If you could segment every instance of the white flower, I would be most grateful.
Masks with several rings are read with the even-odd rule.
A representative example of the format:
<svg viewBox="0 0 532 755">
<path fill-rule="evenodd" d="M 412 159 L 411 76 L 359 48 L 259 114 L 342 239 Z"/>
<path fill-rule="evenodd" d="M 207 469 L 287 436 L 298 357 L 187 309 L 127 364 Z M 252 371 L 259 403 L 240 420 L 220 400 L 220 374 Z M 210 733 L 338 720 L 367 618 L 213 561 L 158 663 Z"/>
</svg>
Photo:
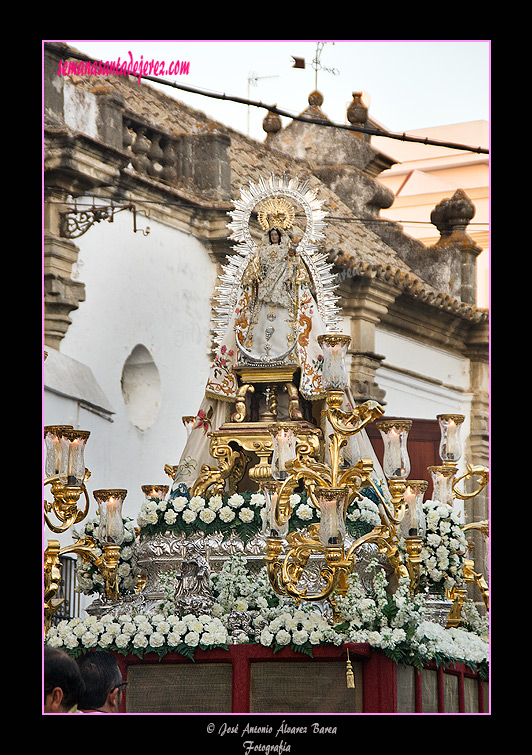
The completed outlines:
<svg viewBox="0 0 532 755">
<path fill-rule="evenodd" d="M 194 496 L 189 502 L 189 508 L 193 511 L 197 512 L 205 507 L 205 503 L 204 499 L 199 496 Z"/>
<path fill-rule="evenodd" d="M 151 634 L 149 644 L 153 647 L 161 647 L 165 643 L 165 639 L 164 635 L 160 632 L 156 631 Z"/>
<path fill-rule="evenodd" d="M 221 520 L 227 523 L 231 521 L 235 518 L 235 514 L 229 506 L 225 506 L 221 508 L 218 514 Z"/>
<path fill-rule="evenodd" d="M 239 517 L 243 522 L 248 523 L 254 520 L 254 512 L 250 509 L 246 507 L 242 507 L 239 513 Z"/>
<path fill-rule="evenodd" d="M 248 602 L 242 598 L 240 598 L 235 602 L 234 608 L 238 611 L 247 611 L 249 606 Z"/>
<path fill-rule="evenodd" d="M 265 504 L 265 499 L 263 494 L 259 493 L 253 493 L 250 499 L 250 505 L 255 506 L 264 506 Z"/>
<path fill-rule="evenodd" d="M 260 638 L 260 643 L 263 645 L 268 646 L 272 643 L 274 635 L 266 628 L 265 628 L 261 631 Z"/>
<path fill-rule="evenodd" d="M 290 633 L 283 629 L 281 629 L 277 632 L 275 637 L 277 644 L 282 645 L 286 645 L 291 641 L 291 637 Z"/>
<path fill-rule="evenodd" d="M 122 649 L 127 647 L 130 641 L 130 636 L 127 634 L 119 634 L 121 635 L 117 635 L 115 639 L 115 643 L 118 648 Z"/>
<path fill-rule="evenodd" d="M 86 631 L 81 637 L 81 642 L 84 646 L 88 648 L 95 647 L 98 641 L 98 635 L 90 631 Z"/>
<path fill-rule="evenodd" d="M 98 644 L 102 647 L 106 647 L 111 644 L 114 640 L 114 636 L 108 632 L 105 632 L 100 636 Z"/>
<path fill-rule="evenodd" d="M 208 504 L 209 508 L 213 510 L 215 512 L 219 511 L 220 509 L 223 505 L 222 497 L 219 495 L 213 495 L 209 500 Z"/>
<path fill-rule="evenodd" d="M 312 519 L 313 515 L 313 510 L 308 504 L 302 504 L 298 506 L 295 512 L 297 516 L 301 519 L 305 521 Z"/>
<path fill-rule="evenodd" d="M 197 517 L 197 513 L 192 510 L 188 509 L 183 512 L 182 517 L 185 522 L 189 524 L 193 522 Z"/>
<path fill-rule="evenodd" d="M 291 507 L 294 508 L 300 503 L 301 499 L 300 495 L 296 493 L 292 494 L 291 493 L 290 498 L 289 497 Z"/>
<path fill-rule="evenodd" d="M 297 630 L 293 632 L 293 642 L 298 645 L 302 645 L 309 639 L 309 635 L 307 631 L 303 630 Z"/>
<path fill-rule="evenodd" d="M 137 633 L 133 639 L 133 646 L 138 649 L 139 648 L 143 648 L 147 647 L 148 643 L 148 640 L 146 636 L 140 632 L 138 633 Z"/>
<path fill-rule="evenodd" d="M 227 502 L 230 507 L 237 508 L 241 506 L 245 503 L 245 500 L 241 494 L 235 493 L 229 498 Z"/>
<path fill-rule="evenodd" d="M 164 515 L 164 519 L 166 524 L 172 525 L 176 522 L 177 518 L 177 514 L 178 513 L 173 510 L 170 509 L 166 511 Z"/>
<path fill-rule="evenodd" d="M 193 631 L 189 632 L 185 635 L 184 640 L 185 644 L 191 647 L 194 647 L 198 645 L 200 635 L 196 632 Z"/>
<path fill-rule="evenodd" d="M 186 508 L 188 504 L 188 500 L 186 497 L 180 496 L 175 498 L 172 502 L 172 504 L 174 509 L 179 512 Z"/>
<path fill-rule="evenodd" d="M 215 519 L 216 515 L 215 511 L 210 508 L 205 508 L 200 511 L 199 516 L 200 520 L 201 520 L 205 523 L 209 524 Z"/>
</svg>

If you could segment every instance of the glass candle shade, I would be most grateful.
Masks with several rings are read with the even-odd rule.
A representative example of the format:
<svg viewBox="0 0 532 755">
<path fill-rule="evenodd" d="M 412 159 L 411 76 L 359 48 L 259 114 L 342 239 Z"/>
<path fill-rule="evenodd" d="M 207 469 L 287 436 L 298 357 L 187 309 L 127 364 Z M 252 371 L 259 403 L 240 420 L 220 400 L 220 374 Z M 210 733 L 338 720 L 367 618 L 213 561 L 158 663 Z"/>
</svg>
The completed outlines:
<svg viewBox="0 0 532 755">
<path fill-rule="evenodd" d="M 70 425 L 57 425 L 53 426 L 44 426 L 44 436 L 46 453 L 45 466 L 45 476 L 48 478 L 59 474 L 61 466 L 62 449 L 61 442 L 61 437 L 64 430 L 70 430 L 74 428 Z"/>
<path fill-rule="evenodd" d="M 288 533 L 289 525 L 288 521 L 283 524 L 278 523 L 275 515 L 278 495 L 276 491 L 265 485 L 262 490 L 265 500 L 265 505 L 262 509 L 261 515 L 262 517 L 262 527 L 261 531 L 263 536 L 267 537 L 284 538 Z"/>
<path fill-rule="evenodd" d="M 97 534 L 101 544 L 109 544 L 120 545 L 124 539 L 124 527 L 122 513 L 123 502 L 127 494 L 127 490 L 119 489 L 106 489 L 94 491 L 93 495 L 98 505 L 100 520 Z"/>
<path fill-rule="evenodd" d="M 462 424 L 465 418 L 463 415 L 451 414 L 441 414 L 437 416 L 440 427 L 441 437 L 439 451 L 442 462 L 446 463 L 451 462 L 456 462 L 462 457 L 462 444 L 460 434 Z"/>
<path fill-rule="evenodd" d="M 90 432 L 81 430 L 71 429 L 64 429 L 61 434 L 61 458 L 59 474 L 61 483 L 65 485 L 74 486 L 81 486 L 84 481 L 86 472 L 84 458 L 84 451 Z"/>
<path fill-rule="evenodd" d="M 286 468 L 286 463 L 296 457 L 296 449 L 297 437 L 295 433 L 295 429 L 290 425 L 286 423 L 276 423 L 268 427 L 273 443 L 273 451 L 271 465 L 271 474 L 274 479 L 280 481 L 285 480 L 288 476 L 288 472 Z"/>
<path fill-rule="evenodd" d="M 345 538 L 345 520 L 346 502 L 350 491 L 346 488 L 316 488 L 315 494 L 320 511 L 319 538 L 322 544 L 326 546 L 333 545 L 343 545 Z"/>
<path fill-rule="evenodd" d="M 167 494 L 169 489 L 169 485 L 142 485 L 141 488 L 147 500 L 154 498 L 161 500 L 164 500 Z"/>
<path fill-rule="evenodd" d="M 196 420 L 196 416 L 188 416 L 188 415 L 182 417 L 182 421 L 186 429 L 187 435 L 187 437 L 189 437 L 194 425 Z"/>
<path fill-rule="evenodd" d="M 404 536 L 415 535 L 423 535 L 426 529 L 425 518 L 423 511 L 423 498 L 428 486 L 427 480 L 407 480 L 407 486 L 404 493 L 404 498 L 406 505 L 406 511 L 405 516 L 401 524 L 401 529 Z"/>
<path fill-rule="evenodd" d="M 410 462 L 407 449 L 407 438 L 412 425 L 411 420 L 384 420 L 375 422 L 383 438 L 384 447 L 383 470 L 387 478 L 399 478 L 403 479 L 407 478 L 410 471 Z"/>
<path fill-rule="evenodd" d="M 323 354 L 322 384 L 325 390 L 345 390 L 349 384 L 349 379 L 346 366 L 346 357 L 349 344 L 351 340 L 350 336 L 338 334 L 323 334 L 318 337 L 318 342 L 322 350 Z"/>
<path fill-rule="evenodd" d="M 453 489 L 455 474 L 455 470 L 453 467 L 439 466 L 432 466 L 427 468 L 432 477 L 433 487 L 432 499 L 439 502 L 453 506 Z"/>
</svg>

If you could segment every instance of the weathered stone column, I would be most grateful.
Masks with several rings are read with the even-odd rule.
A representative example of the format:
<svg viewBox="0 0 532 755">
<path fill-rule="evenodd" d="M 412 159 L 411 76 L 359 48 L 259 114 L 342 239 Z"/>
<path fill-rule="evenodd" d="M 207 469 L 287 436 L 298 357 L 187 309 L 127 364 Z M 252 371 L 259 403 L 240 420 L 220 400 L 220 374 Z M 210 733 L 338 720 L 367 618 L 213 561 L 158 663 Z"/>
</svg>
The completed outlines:
<svg viewBox="0 0 532 755">
<path fill-rule="evenodd" d="M 69 314 L 85 300 L 85 285 L 72 279 L 72 269 L 78 258 L 79 249 L 74 242 L 60 236 L 60 212 L 66 208 L 64 191 L 48 191 L 44 211 L 44 239 L 43 243 L 44 267 L 44 343 L 55 349 L 59 349 L 61 341 L 65 335 L 71 322 Z"/>
</svg>

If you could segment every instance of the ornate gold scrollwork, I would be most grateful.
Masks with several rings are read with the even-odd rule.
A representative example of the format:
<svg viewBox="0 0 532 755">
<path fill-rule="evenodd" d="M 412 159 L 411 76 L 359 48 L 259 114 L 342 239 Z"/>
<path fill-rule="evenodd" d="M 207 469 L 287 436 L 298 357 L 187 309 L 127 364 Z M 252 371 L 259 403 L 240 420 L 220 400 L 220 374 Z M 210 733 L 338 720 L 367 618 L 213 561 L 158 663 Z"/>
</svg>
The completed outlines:
<svg viewBox="0 0 532 755">
<path fill-rule="evenodd" d="M 453 488 L 453 494 L 458 498 L 462 500 L 467 500 L 472 498 L 479 494 L 489 482 L 489 471 L 486 467 L 480 466 L 474 466 L 467 464 L 465 473 L 454 481 Z M 481 477 L 480 478 L 479 488 L 471 493 L 465 493 L 456 489 L 456 485 L 463 479 L 470 479 L 477 476 Z"/>
<path fill-rule="evenodd" d="M 211 495 L 222 495 L 228 482 L 231 491 L 235 490 L 237 484 L 243 477 L 250 459 L 242 450 L 233 448 L 229 442 L 224 442 L 214 438 L 211 443 L 210 452 L 213 457 L 218 460 L 218 468 L 210 467 L 206 464 L 202 465 L 200 474 L 191 491 L 192 496 L 203 496 L 209 488 Z"/>
<path fill-rule="evenodd" d="M 90 503 L 88 493 L 84 484 L 80 486 L 66 485 L 61 482 L 59 475 L 55 475 L 44 480 L 44 485 L 50 485 L 53 498 L 53 503 L 44 501 L 44 519 L 46 524 L 53 533 L 61 533 L 67 530 L 74 524 L 81 522 L 87 515 Z M 82 511 L 77 508 L 78 501 L 82 494 L 85 496 L 85 506 Z M 57 525 L 53 523 L 48 515 L 51 511 L 61 524 Z M 85 481 L 89 479 L 90 475 L 89 469 L 85 471 Z"/>
</svg>

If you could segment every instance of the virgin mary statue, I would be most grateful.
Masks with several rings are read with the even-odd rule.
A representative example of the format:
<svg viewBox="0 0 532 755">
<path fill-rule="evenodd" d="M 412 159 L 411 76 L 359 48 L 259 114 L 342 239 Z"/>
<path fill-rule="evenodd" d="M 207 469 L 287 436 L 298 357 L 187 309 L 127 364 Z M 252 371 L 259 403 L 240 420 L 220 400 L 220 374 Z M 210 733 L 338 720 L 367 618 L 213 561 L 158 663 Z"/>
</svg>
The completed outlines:
<svg viewBox="0 0 532 755">
<path fill-rule="evenodd" d="M 237 397 L 239 367 L 272 367 L 292 364 L 298 377 L 298 392 L 306 401 L 315 401 L 326 396 L 321 379 L 323 356 L 317 336 L 337 329 L 338 317 L 334 292 L 335 282 L 325 255 L 319 252 L 315 241 L 322 237 L 323 211 L 314 191 L 292 179 L 271 177 L 268 182 L 264 180 L 243 190 L 232 214 L 233 222 L 228 225 L 238 243 L 234 248 L 236 253 L 225 268 L 218 291 L 218 307 L 215 323 L 218 333 L 218 344 L 208 377 L 203 401 L 197 414 L 175 474 L 171 493 L 181 482 L 191 488 L 199 475 L 202 465 L 215 466 L 215 461 L 209 453 L 209 435 L 228 420 Z M 291 231 L 295 217 L 295 205 L 299 205 L 306 218 L 306 229 L 298 243 L 294 243 Z M 251 213 L 255 208 L 262 233 L 257 243 L 252 239 L 249 224 Z"/>
</svg>

